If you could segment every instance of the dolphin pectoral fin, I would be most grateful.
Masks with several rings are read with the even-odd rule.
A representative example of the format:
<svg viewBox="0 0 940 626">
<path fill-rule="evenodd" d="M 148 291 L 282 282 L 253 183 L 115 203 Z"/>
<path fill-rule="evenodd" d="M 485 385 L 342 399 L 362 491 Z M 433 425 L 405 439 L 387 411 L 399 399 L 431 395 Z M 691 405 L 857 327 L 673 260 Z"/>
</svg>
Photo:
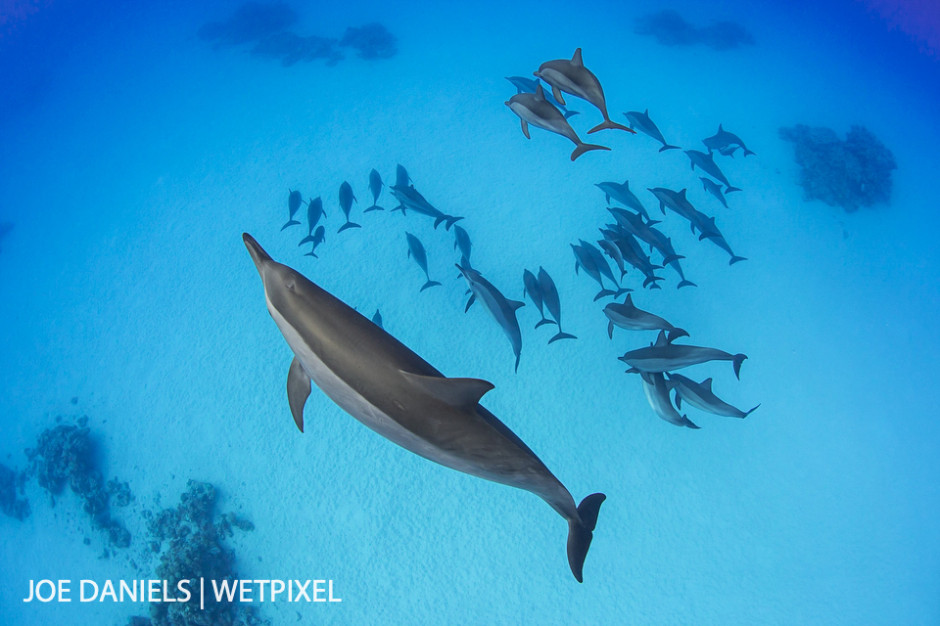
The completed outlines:
<svg viewBox="0 0 940 626">
<path fill-rule="evenodd" d="M 525 136 L 527 139 L 531 139 L 530 135 L 527 121 L 523 119 L 521 119 L 520 118 L 522 131 Z"/>
<path fill-rule="evenodd" d="M 743 354 L 735 354 L 732 359 L 733 365 L 733 370 L 735 374 L 736 378 L 740 379 L 740 369 L 743 361 L 747 359 L 747 356 Z"/>
<path fill-rule="evenodd" d="M 580 503 L 577 509 L 579 520 L 569 520 L 569 530 L 567 544 L 567 554 L 570 568 L 575 578 L 579 583 L 583 581 L 582 573 L 584 561 L 593 538 L 593 534 L 596 524 L 599 508 L 607 497 L 601 493 L 596 493 L 588 496 Z"/>
<path fill-rule="evenodd" d="M 553 85 L 552 86 L 552 92 L 553 96 L 558 103 L 564 106 L 566 105 L 566 103 L 559 88 Z"/>
<path fill-rule="evenodd" d="M 287 388 L 289 404 L 294 421 L 301 433 L 304 433 L 303 412 L 304 406 L 311 390 L 311 383 L 310 379 L 304 371 L 300 362 L 295 356 L 290 365 L 287 382 Z"/>
<path fill-rule="evenodd" d="M 519 301 L 507 300 L 507 304 L 514 310 L 517 310 L 522 307 L 525 306 L 525 302 Z"/>
<path fill-rule="evenodd" d="M 486 380 L 470 378 L 448 378 L 441 376 L 426 376 L 400 370 L 401 375 L 423 392 L 457 408 L 473 408 L 477 405 L 484 394 L 494 388 L 493 384 Z"/>
<path fill-rule="evenodd" d="M 471 295 L 466 305 L 465 309 L 465 313 L 466 313 L 474 302 L 475 300 L 475 295 Z"/>
<path fill-rule="evenodd" d="M 614 322 L 610 321 L 608 323 L 608 331 L 609 339 L 612 339 L 612 335 L 614 326 Z"/>
</svg>

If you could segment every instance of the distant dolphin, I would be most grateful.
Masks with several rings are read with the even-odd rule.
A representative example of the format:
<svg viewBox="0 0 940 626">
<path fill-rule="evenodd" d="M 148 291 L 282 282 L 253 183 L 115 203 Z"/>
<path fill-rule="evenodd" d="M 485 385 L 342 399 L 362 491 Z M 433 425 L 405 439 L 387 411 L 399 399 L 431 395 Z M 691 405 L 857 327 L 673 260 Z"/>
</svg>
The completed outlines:
<svg viewBox="0 0 940 626">
<path fill-rule="evenodd" d="M 454 247 L 461 252 L 461 266 L 469 267 L 470 263 L 469 259 L 471 254 L 472 244 L 468 234 L 463 228 L 455 224 L 454 229 L 455 242 Z"/>
<path fill-rule="evenodd" d="M 556 335 L 551 338 L 548 343 L 567 338 L 576 339 L 574 335 L 568 333 L 564 333 L 561 328 L 561 319 L 560 300 L 556 285 L 553 280 L 544 268 L 540 267 L 538 277 L 539 287 L 544 305 L 548 309 L 550 314 L 554 319 L 559 331 Z"/>
<path fill-rule="evenodd" d="M 707 238 L 719 247 L 729 253 L 731 257 L 729 261 L 729 266 L 741 261 L 748 259 L 745 257 L 735 255 L 730 246 L 718 229 L 714 217 L 708 217 L 709 223 L 707 232 L 701 235 L 699 239 Z"/>
<path fill-rule="evenodd" d="M 612 198 L 627 207 L 636 210 L 648 220 L 649 216 L 645 208 L 641 202 L 629 188 L 629 182 L 628 180 L 621 184 L 613 182 L 605 182 L 594 184 L 605 193 L 606 201 L 609 203 Z"/>
<path fill-rule="evenodd" d="M 570 244 L 576 259 L 575 268 L 576 273 L 583 268 L 588 276 L 597 282 L 601 289 L 594 298 L 594 301 L 607 296 L 617 296 L 617 292 L 606 288 L 603 281 L 603 276 L 595 258 L 588 249 L 583 246 L 584 243 L 582 239 L 578 245 Z M 606 273 L 610 273 L 608 264 Z M 607 260 L 602 259 L 601 259 L 605 265 Z M 617 287 L 619 291 L 619 285 Z"/>
<path fill-rule="evenodd" d="M 670 400 L 670 388 L 662 373 L 641 372 L 641 378 L 643 383 L 644 393 L 651 407 L 660 418 L 677 426 L 683 426 L 693 429 L 700 428 L 684 416 L 679 413 Z"/>
<path fill-rule="evenodd" d="M 704 177 L 700 177 L 700 179 L 703 183 L 703 188 L 717 198 L 724 207 L 728 209 L 728 205 L 720 186 L 709 178 Z"/>
<path fill-rule="evenodd" d="M 325 241 L 325 229 L 323 225 L 319 225 L 311 236 L 304 239 L 305 243 L 308 239 L 312 244 L 311 251 L 305 254 L 305 256 L 311 256 L 315 258 L 319 258 L 316 252 L 317 247 Z"/>
<path fill-rule="evenodd" d="M 509 300 L 475 269 L 456 265 L 467 282 L 471 294 L 465 309 L 465 313 L 476 300 L 480 300 L 483 305 L 492 316 L 510 341 L 515 357 L 515 371 L 518 370 L 522 344 L 521 333 L 516 315 L 517 309 L 524 306 L 524 302 Z"/>
<path fill-rule="evenodd" d="M 618 280 L 614 276 L 607 261 L 599 250 L 592 244 L 581 239 L 579 239 L 580 246 L 592 259 L 596 268 L 607 278 L 616 285 L 617 289 L 614 295 L 618 296 L 630 290 L 621 287 Z"/>
<path fill-rule="evenodd" d="M 303 408 L 311 389 L 311 380 L 347 413 L 388 439 L 414 453 L 445 466 L 478 477 L 530 491 L 542 498 L 569 523 L 567 551 L 570 569 L 579 583 L 600 505 L 606 497 L 599 493 L 587 496 L 577 508 L 569 492 L 522 441 L 510 429 L 479 404 L 480 398 L 494 386 L 483 379 L 448 378 L 375 324 L 292 269 L 275 262 L 249 234 L 242 236 L 262 279 L 268 309 L 295 356 L 289 368 L 287 388 L 289 404 L 296 424 L 303 432 Z"/>
<path fill-rule="evenodd" d="M 629 330 L 662 330 L 669 331 L 673 339 L 682 336 L 688 336 L 688 332 L 674 326 L 661 317 L 637 308 L 633 303 L 631 294 L 627 294 L 624 303 L 609 303 L 603 311 L 609 320 L 608 327 L 608 335 L 612 339 L 613 327 L 617 326 Z"/>
<path fill-rule="evenodd" d="M 759 404 L 747 411 L 743 411 L 719 399 L 712 391 L 712 379 L 708 378 L 699 383 L 679 374 L 670 373 L 668 375 L 670 386 L 675 389 L 676 393 L 675 399 L 677 408 L 681 408 L 681 401 L 684 400 L 698 409 L 718 415 L 737 418 L 745 418 L 760 406 Z"/>
<path fill-rule="evenodd" d="M 743 354 L 731 354 L 714 348 L 674 344 L 670 341 L 676 337 L 668 338 L 665 331 L 661 331 L 654 345 L 630 351 L 618 359 L 631 366 L 630 372 L 647 372 L 651 373 L 668 372 L 697 364 L 715 360 L 723 360 L 732 361 L 735 375 L 739 378 L 740 366 L 747 357 Z"/>
<path fill-rule="evenodd" d="M 294 220 L 294 216 L 301 206 L 302 200 L 301 193 L 296 190 L 289 190 L 289 196 L 288 200 L 289 210 L 289 220 L 281 229 L 282 231 L 288 227 L 294 225 L 299 225 L 300 221 Z"/>
<path fill-rule="evenodd" d="M 690 159 L 693 170 L 697 166 L 710 176 L 723 183 L 726 187 L 725 192 L 740 191 L 740 188 L 732 187 L 721 170 L 715 162 L 711 153 L 707 154 L 694 150 L 686 150 L 685 152 Z"/>
<path fill-rule="evenodd" d="M 625 261 L 642 272 L 645 278 L 642 286 L 652 289 L 659 289 L 657 282 L 663 278 L 655 275 L 655 270 L 661 267 L 653 265 L 649 257 L 643 250 L 633 234 L 620 227 L 613 225 L 608 225 L 613 228 L 601 229 L 603 236 L 616 245 Z M 631 289 L 621 289 L 614 296 L 618 296 L 623 293 Z"/>
<path fill-rule="evenodd" d="M 553 323 L 553 321 L 546 318 L 543 310 L 544 304 L 539 282 L 535 275 L 526 268 L 523 275 L 524 291 L 524 296 L 528 296 L 538 310 L 541 317 L 540 321 L 536 323 L 535 328 L 539 328 L 541 325 Z"/>
<path fill-rule="evenodd" d="M 702 236 L 708 237 L 717 234 L 709 230 L 713 222 L 707 216 L 696 209 L 688 200 L 686 196 L 686 189 L 676 192 L 666 188 L 652 188 L 648 189 L 659 201 L 661 210 L 664 214 L 666 206 L 689 221 L 693 234 L 697 228 Z"/>
<path fill-rule="evenodd" d="M 359 224 L 354 223 L 350 221 L 349 216 L 353 200 L 357 201 L 349 183 L 344 181 L 340 187 L 339 196 L 340 205 L 346 217 L 346 223 L 339 228 L 338 233 L 350 228 L 362 228 Z"/>
<path fill-rule="evenodd" d="M 738 146 L 742 149 L 745 157 L 750 154 L 756 154 L 752 151 L 748 150 L 744 143 L 736 134 L 723 130 L 722 125 L 719 123 L 719 128 L 716 134 L 703 140 L 703 142 L 710 151 L 717 150 L 722 154 L 728 156 L 733 156 L 734 151 Z"/>
<path fill-rule="evenodd" d="M 635 134 L 634 130 L 610 120 L 607 110 L 606 102 L 603 90 L 597 77 L 583 65 L 581 48 L 577 48 L 571 60 L 565 59 L 554 60 L 543 63 L 534 74 L 551 85 L 554 98 L 562 105 L 566 104 L 561 92 L 566 92 L 586 100 L 599 109 L 605 121 L 589 130 L 588 134 L 605 129 L 619 129 Z"/>
<path fill-rule="evenodd" d="M 383 207 L 377 205 L 377 200 L 381 192 L 383 185 L 381 177 L 378 171 L 373 168 L 370 173 L 369 180 L 369 187 L 373 197 L 373 205 L 367 208 L 364 212 L 377 211 L 384 211 Z"/>
<path fill-rule="evenodd" d="M 648 114 L 648 109 L 642 113 L 634 111 L 624 113 L 630 123 L 630 128 L 637 129 L 657 141 L 664 145 L 658 150 L 661 152 L 671 149 L 679 149 L 679 146 L 669 145 L 655 123 L 651 119 Z"/>
<path fill-rule="evenodd" d="M 506 79 L 517 88 L 517 93 L 535 93 L 540 83 L 537 79 L 533 80 L 525 77 L 518 76 L 506 77 Z M 560 109 L 566 119 L 578 114 L 580 112 L 567 109 L 564 105 L 560 103 L 550 94 L 543 94 L 546 99 L 555 106 Z"/>
<path fill-rule="evenodd" d="M 307 220 L 308 218 L 308 236 L 301 240 L 298 246 L 313 241 L 313 233 L 320 219 L 325 216 L 322 204 L 322 200 L 319 196 L 312 200 L 308 201 Z"/>
<path fill-rule="evenodd" d="M 418 238 L 411 234 L 406 232 L 406 236 L 409 250 L 408 256 L 414 258 L 419 267 L 426 273 L 427 282 L 421 287 L 420 292 L 432 286 L 440 286 L 441 283 L 431 280 L 428 273 L 428 269 L 426 252 L 422 244 Z"/>
<path fill-rule="evenodd" d="M 627 271 L 624 264 L 625 262 L 621 251 L 619 247 L 611 241 L 606 239 L 597 240 L 598 247 L 609 257 L 615 262 L 620 272 L 620 280 L 622 280 Z"/>
<path fill-rule="evenodd" d="M 644 221 L 641 215 L 632 213 L 618 208 L 607 209 L 614 215 L 619 225 L 638 238 L 649 244 L 651 249 L 655 248 L 663 256 L 662 265 L 670 265 L 679 274 L 680 280 L 676 288 L 697 285 L 686 279 L 679 261 L 683 256 L 677 254 L 670 239 L 652 225 L 660 222 L 654 220 Z"/>
<path fill-rule="evenodd" d="M 530 138 L 528 123 L 570 139 L 576 146 L 570 157 L 572 162 L 585 152 L 593 150 L 611 150 L 607 147 L 582 142 L 576 133 L 559 110 L 546 100 L 541 85 L 538 85 L 535 94 L 523 93 L 514 95 L 505 104 L 520 118 L 522 130 L 526 138 Z"/>
<path fill-rule="evenodd" d="M 395 186 L 391 187 L 391 193 L 399 202 L 399 206 L 391 211 L 401 211 L 404 216 L 407 210 L 412 210 L 417 213 L 434 218 L 434 228 L 445 222 L 445 230 L 449 230 L 456 222 L 465 218 L 445 214 L 433 206 L 410 184 L 399 185 L 397 181 Z M 409 180 L 407 173 L 399 164 L 398 180 Z"/>
</svg>

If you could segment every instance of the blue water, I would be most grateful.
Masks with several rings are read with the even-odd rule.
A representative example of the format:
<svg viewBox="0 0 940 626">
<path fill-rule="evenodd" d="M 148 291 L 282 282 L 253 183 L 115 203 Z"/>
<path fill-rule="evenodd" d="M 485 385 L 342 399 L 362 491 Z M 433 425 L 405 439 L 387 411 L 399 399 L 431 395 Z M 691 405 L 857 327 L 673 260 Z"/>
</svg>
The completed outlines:
<svg viewBox="0 0 940 626">
<path fill-rule="evenodd" d="M 389 59 L 301 63 L 287 67 L 237 47 L 212 48 L 196 35 L 201 25 L 229 17 L 236 4 L 5 2 L 0 12 L 0 221 L 15 224 L 0 242 L 0 462 L 18 471 L 42 430 L 87 414 L 104 476 L 128 481 L 137 500 L 114 512 L 134 536 L 130 547 L 101 560 L 105 543 L 69 492 L 51 502 L 33 479 L 25 488 L 33 513 L 22 521 L 0 515 L 0 624 L 118 624 L 149 611 L 144 603 L 22 603 L 30 579 L 156 578 L 142 512 L 174 506 L 190 478 L 217 485 L 220 511 L 234 511 L 256 526 L 229 539 L 241 578 L 332 578 L 342 604 L 259 604 L 259 616 L 276 624 L 319 623 L 927 624 L 940 622 L 937 351 L 940 347 L 936 189 L 940 132 L 940 62 L 859 2 L 755 4 L 742 2 L 645 4 L 495 3 L 462 7 L 370 2 L 297 5 L 299 33 L 339 37 L 346 27 L 380 21 L 398 38 L 398 54 Z M 291 353 L 266 310 L 260 281 L 241 240 L 251 232 L 274 258 L 295 268 L 368 316 L 379 308 L 387 330 L 448 376 L 485 378 L 496 386 L 482 402 L 528 444 L 578 499 L 598 490 L 607 493 L 580 586 L 565 564 L 565 522 L 537 497 L 433 465 L 367 430 L 314 389 L 301 436 L 291 421 L 283 386 Z M 689 200 L 716 219 L 733 249 L 748 260 L 729 267 L 727 253 L 693 235 L 674 213 L 661 218 L 695 287 L 679 290 L 669 267 L 662 290 L 642 290 L 635 271 L 626 278 L 637 304 L 690 331 L 690 342 L 748 354 L 738 382 L 726 362 L 699 365 L 684 372 L 697 380 L 713 376 L 717 395 L 742 408 L 762 406 L 744 421 L 686 410 L 702 430 L 677 429 L 652 413 L 639 382 L 615 357 L 653 341 L 655 334 L 617 330 L 610 341 L 595 284 L 575 271 L 570 243 L 595 239 L 608 216 L 597 182 L 628 180 L 653 217 L 661 217 L 645 187 L 688 188 Z M 514 92 L 504 76 L 529 75 L 544 60 L 569 57 L 578 46 L 604 87 L 612 119 L 647 107 L 670 143 L 694 149 L 722 123 L 757 153 L 718 161 L 735 186 L 727 210 L 705 193 L 682 151 L 659 152 L 651 138 L 608 130 L 589 136 L 612 149 L 569 160 L 571 142 L 534 127 L 529 141 L 504 103 Z M 472 263 L 510 298 L 522 299 L 522 271 L 544 266 L 559 287 L 565 329 L 579 339 L 552 343 L 531 302 L 518 312 L 524 340 L 518 374 L 509 342 L 479 304 L 464 313 L 466 285 L 456 277 L 452 233 L 415 214 L 369 212 L 368 173 L 375 167 L 389 184 L 400 162 L 428 201 L 462 220 L 473 241 Z M 851 213 L 803 197 L 792 145 L 779 139 L 778 128 L 801 123 L 847 132 L 853 123 L 867 126 L 896 158 L 891 203 Z M 755 45 L 729 50 L 661 45 L 632 31 L 635 18 L 672 7 L 694 25 L 734 19 L 754 35 Z M 324 200 L 326 240 L 314 261 L 296 243 L 307 226 L 282 231 L 289 188 Z M 407 254 L 406 229 L 424 242 L 435 287 L 418 293 L 426 277 Z M 340 233 L 339 185 L 345 180 L 358 196 L 352 217 L 364 227 Z M 572 125 L 582 137 L 601 116 L 574 97 Z M 379 204 L 396 206 L 386 187 Z"/>
</svg>

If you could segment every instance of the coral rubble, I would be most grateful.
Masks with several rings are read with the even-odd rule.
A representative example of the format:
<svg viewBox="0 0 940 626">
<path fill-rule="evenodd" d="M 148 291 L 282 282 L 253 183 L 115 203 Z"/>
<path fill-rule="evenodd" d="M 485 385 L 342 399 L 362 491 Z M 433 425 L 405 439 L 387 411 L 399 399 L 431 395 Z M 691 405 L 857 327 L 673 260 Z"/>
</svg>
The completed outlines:
<svg viewBox="0 0 940 626">
<path fill-rule="evenodd" d="M 893 153 L 867 129 L 861 126 L 852 126 L 843 141 L 834 130 L 824 127 L 811 127 L 800 124 L 793 127 L 782 127 L 779 132 L 782 139 L 795 143 L 795 158 L 801 168 L 800 183 L 808 200 L 817 199 L 833 206 L 840 206 L 848 212 L 853 212 L 864 206 L 869 206 L 879 203 L 889 203 L 892 184 L 891 171 L 897 168 Z"/>
<path fill-rule="evenodd" d="M 111 548 L 125 548 L 129 546 L 131 538 L 127 529 L 110 515 L 110 494 L 98 466 L 96 451 L 87 426 L 87 418 L 82 418 L 77 425 L 60 425 L 43 431 L 38 439 L 36 448 L 26 451 L 30 464 L 28 474 L 36 476 L 39 485 L 53 496 L 60 494 L 66 485 L 83 500 L 83 510 L 91 517 L 93 526 L 107 535 Z M 128 488 L 126 498 L 130 497 Z"/>
<path fill-rule="evenodd" d="M 225 545 L 225 538 L 232 535 L 232 527 L 252 531 L 253 524 L 230 513 L 221 516 L 220 521 L 215 521 L 217 493 L 214 486 L 207 483 L 190 480 L 178 506 L 155 513 L 146 512 L 152 550 L 158 553 L 165 544 L 156 571 L 157 577 L 166 581 L 174 589 L 180 580 L 203 578 L 216 581 L 237 579 L 234 551 Z M 154 626 L 239 625 L 259 625 L 264 623 L 250 607 L 244 607 L 236 603 L 218 602 L 207 592 L 205 599 L 205 610 L 200 610 L 199 590 L 195 588 L 191 601 L 184 603 L 151 603 L 150 617 Z"/>
<path fill-rule="evenodd" d="M 702 44 L 721 51 L 754 44 L 754 38 L 744 27 L 737 23 L 729 21 L 721 21 L 705 27 L 698 27 L 691 24 L 675 10 L 667 9 L 640 17 L 636 20 L 634 32 L 641 35 L 653 36 L 660 44 L 670 46 L 682 46 Z"/>
<path fill-rule="evenodd" d="M 20 520 L 24 519 L 30 514 L 30 509 L 28 501 L 17 496 L 22 494 L 23 490 L 24 476 L 15 472 L 0 462 L 0 512 L 10 517 Z"/>
</svg>

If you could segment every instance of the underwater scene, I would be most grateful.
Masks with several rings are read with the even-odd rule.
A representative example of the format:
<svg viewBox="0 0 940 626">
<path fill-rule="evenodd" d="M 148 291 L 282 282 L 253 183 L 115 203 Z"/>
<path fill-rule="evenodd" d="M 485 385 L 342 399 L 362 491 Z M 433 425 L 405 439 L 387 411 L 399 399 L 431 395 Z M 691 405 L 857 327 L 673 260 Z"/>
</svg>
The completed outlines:
<svg viewBox="0 0 940 626">
<path fill-rule="evenodd" d="M 0 624 L 231 625 L 337 624 L 940 624 L 939 246 L 940 10 L 926 3 L 880 0 L 765 2 L 401 2 L 0 0 Z"/>
</svg>

